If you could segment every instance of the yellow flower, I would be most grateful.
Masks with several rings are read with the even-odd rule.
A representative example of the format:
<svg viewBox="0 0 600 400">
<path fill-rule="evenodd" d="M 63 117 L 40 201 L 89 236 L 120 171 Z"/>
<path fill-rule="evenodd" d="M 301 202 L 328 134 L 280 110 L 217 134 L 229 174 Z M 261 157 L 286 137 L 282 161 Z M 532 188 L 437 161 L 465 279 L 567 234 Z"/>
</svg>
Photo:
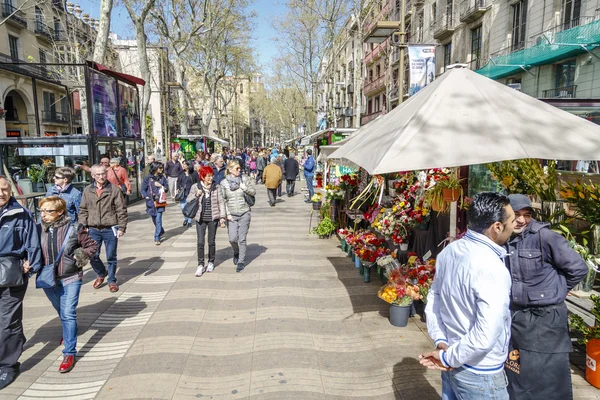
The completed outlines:
<svg viewBox="0 0 600 400">
<path fill-rule="evenodd" d="M 583 192 L 579 192 L 579 196 L 581 199 L 585 199 L 585 196 Z"/>
<path fill-rule="evenodd" d="M 510 187 L 513 181 L 513 177 L 511 176 L 505 176 L 502 178 L 502 182 L 505 187 Z"/>
</svg>

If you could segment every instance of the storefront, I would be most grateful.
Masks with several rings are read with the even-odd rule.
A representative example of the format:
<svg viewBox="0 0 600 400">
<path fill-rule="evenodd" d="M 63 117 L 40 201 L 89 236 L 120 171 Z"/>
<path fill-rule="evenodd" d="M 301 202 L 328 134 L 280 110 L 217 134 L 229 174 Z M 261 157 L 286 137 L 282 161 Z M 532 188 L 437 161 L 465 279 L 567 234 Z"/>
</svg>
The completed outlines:
<svg viewBox="0 0 600 400">
<path fill-rule="evenodd" d="M 171 153 L 178 152 L 185 154 L 186 159 L 190 159 L 194 158 L 195 154 L 200 151 L 211 154 L 215 152 L 220 152 L 225 147 L 229 147 L 229 142 L 223 139 L 205 135 L 179 135 L 178 137 L 171 140 L 170 149 Z"/>
<path fill-rule="evenodd" d="M 52 176 L 56 168 L 66 166 L 74 167 L 78 173 L 74 182 L 75 186 L 82 187 L 90 183 L 91 178 L 85 167 L 99 163 L 102 158 L 120 158 L 120 165 L 127 168 L 132 189 L 132 193 L 128 197 L 128 202 L 140 200 L 141 174 L 144 164 L 144 142 L 141 138 L 141 132 L 138 85 L 145 85 L 144 81 L 138 78 L 113 71 L 94 63 L 79 66 L 83 69 L 86 80 L 87 114 L 87 126 L 92 134 L 82 135 L 64 132 L 60 135 L 29 136 L 11 137 L 7 133 L 6 137 L 0 138 L 0 163 L 4 174 L 10 176 L 18 191 L 23 193 L 45 191 L 47 187 L 53 184 Z M 40 111 L 35 107 L 34 111 L 38 116 Z"/>
</svg>

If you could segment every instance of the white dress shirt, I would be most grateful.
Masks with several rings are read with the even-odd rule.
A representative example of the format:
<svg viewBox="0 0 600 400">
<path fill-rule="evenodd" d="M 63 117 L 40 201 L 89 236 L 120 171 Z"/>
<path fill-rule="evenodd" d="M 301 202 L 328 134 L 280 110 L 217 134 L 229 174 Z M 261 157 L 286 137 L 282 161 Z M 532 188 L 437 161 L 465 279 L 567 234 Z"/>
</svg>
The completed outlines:
<svg viewBox="0 0 600 400">
<path fill-rule="evenodd" d="M 427 298 L 426 316 L 429 334 L 436 344 L 443 342 L 449 345 L 448 351 L 441 351 L 440 357 L 444 366 L 456 368 L 462 367 L 478 374 L 498 373 L 502 368 L 507 356 L 510 334 L 510 322 L 509 300 L 511 285 L 510 275 L 502 259 L 506 256 L 506 250 L 481 234 L 469 230 L 463 238 L 452 243 L 441 252 L 437 259 L 435 278 Z"/>
</svg>

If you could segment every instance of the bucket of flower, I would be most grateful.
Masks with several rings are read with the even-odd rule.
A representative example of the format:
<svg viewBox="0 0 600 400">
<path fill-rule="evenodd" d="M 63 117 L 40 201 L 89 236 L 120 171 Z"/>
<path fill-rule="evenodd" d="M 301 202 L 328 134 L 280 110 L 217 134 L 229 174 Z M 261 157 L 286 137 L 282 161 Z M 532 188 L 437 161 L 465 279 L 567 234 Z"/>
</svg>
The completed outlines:
<svg viewBox="0 0 600 400">
<path fill-rule="evenodd" d="M 595 317 L 595 326 L 588 326 L 582 317 L 576 314 L 569 315 L 571 329 L 579 333 L 581 337 L 578 343 L 586 345 L 586 380 L 596 388 L 600 388 L 600 326 L 597 325 L 600 321 L 600 297 L 591 294 L 590 299 L 593 303 L 590 313 Z"/>
<path fill-rule="evenodd" d="M 320 193 L 316 193 L 311 197 L 312 205 L 313 210 L 320 210 L 322 206 L 322 194 Z"/>
<path fill-rule="evenodd" d="M 341 243 L 341 248 L 342 252 L 346 253 L 347 251 L 348 245 L 346 241 L 346 238 L 350 233 L 351 232 L 347 229 L 340 228 L 342 229 L 338 229 L 337 233 L 340 239 Z"/>
<path fill-rule="evenodd" d="M 312 232 L 318 235 L 321 239 L 325 239 L 330 237 L 335 231 L 336 230 L 336 226 L 331 220 L 329 217 L 325 217 L 322 221 L 320 221 L 318 225 L 314 228 Z"/>
</svg>

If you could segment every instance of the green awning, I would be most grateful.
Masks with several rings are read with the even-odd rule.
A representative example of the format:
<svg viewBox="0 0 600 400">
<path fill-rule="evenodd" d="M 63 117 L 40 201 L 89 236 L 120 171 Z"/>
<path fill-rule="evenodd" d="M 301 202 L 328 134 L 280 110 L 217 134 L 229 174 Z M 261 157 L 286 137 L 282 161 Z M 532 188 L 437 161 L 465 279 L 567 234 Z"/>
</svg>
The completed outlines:
<svg viewBox="0 0 600 400">
<path fill-rule="evenodd" d="M 600 45 L 600 19 L 590 23 L 567 30 L 555 33 L 551 33 L 544 35 L 548 40 L 541 37 L 540 42 L 532 47 L 517 51 L 504 56 L 494 57 L 483 67 L 475 72 L 492 79 L 501 79 L 515 74 L 521 71 L 530 69 L 535 66 L 550 64 L 556 61 L 562 60 L 594 49 Z"/>
</svg>

